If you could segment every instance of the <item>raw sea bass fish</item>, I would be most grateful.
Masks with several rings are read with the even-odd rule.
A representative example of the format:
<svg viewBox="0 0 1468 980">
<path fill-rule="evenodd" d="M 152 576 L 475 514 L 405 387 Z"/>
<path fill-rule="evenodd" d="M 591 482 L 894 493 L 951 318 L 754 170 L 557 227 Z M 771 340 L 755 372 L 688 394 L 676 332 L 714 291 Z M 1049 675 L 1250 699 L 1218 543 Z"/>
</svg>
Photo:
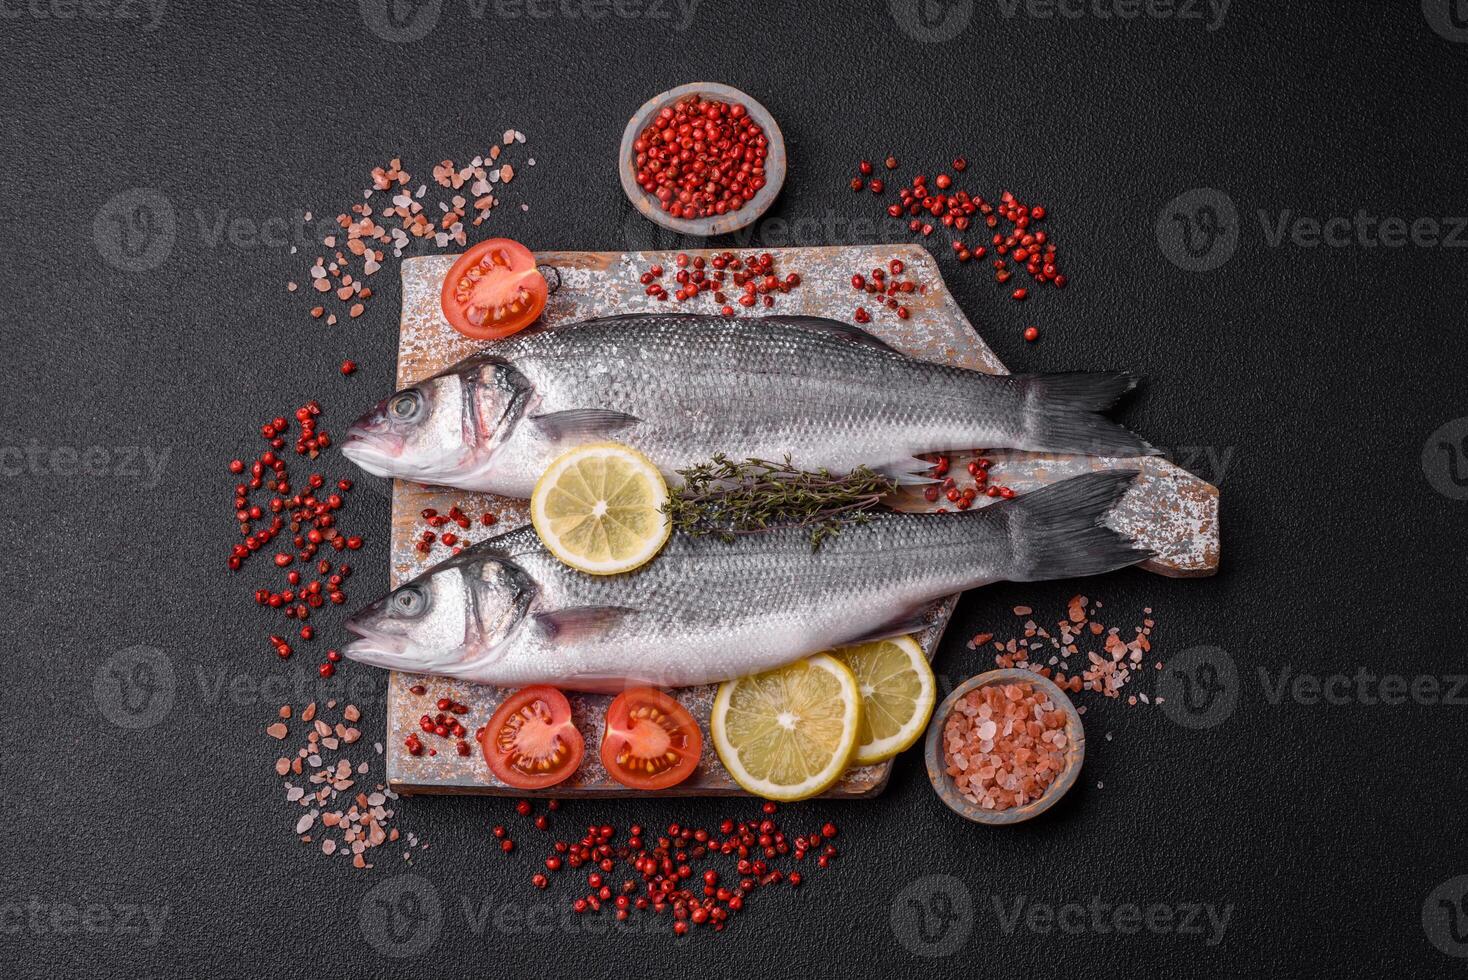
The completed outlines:
<svg viewBox="0 0 1468 980">
<path fill-rule="evenodd" d="M 721 452 L 732 458 L 790 459 L 799 467 L 844 473 L 864 464 L 898 477 L 925 469 L 914 454 L 968 448 L 998 448 L 1093 455 L 1136 456 L 1153 452 L 1141 439 L 1099 415 L 1136 383 L 1131 375 L 1116 373 L 999 376 L 917 360 L 842 322 L 812 317 L 731 318 L 680 314 L 635 314 L 522 332 L 390 397 L 350 429 L 342 451 L 368 473 L 523 498 L 554 459 L 577 444 L 610 439 L 635 446 L 669 476 Z"/>
<path fill-rule="evenodd" d="M 359 637 L 343 649 L 348 658 L 377 666 L 509 687 L 543 683 L 576 690 L 609 691 L 633 684 L 679 687 L 717 682 L 769 669 L 831 646 L 916 630 L 934 599 L 999 580 L 1033 581 L 1104 573 L 1151 556 L 1100 523 L 1129 485 L 1134 472 L 1112 471 L 1080 476 L 977 511 L 943 514 L 875 513 L 869 523 L 849 526 L 813 553 L 808 529 L 775 530 L 742 536 L 731 543 L 675 532 L 655 560 L 635 571 L 617 576 L 589 576 L 565 566 L 545 549 L 530 525 L 484 541 L 407 583 L 348 620 L 348 629 Z"/>
</svg>

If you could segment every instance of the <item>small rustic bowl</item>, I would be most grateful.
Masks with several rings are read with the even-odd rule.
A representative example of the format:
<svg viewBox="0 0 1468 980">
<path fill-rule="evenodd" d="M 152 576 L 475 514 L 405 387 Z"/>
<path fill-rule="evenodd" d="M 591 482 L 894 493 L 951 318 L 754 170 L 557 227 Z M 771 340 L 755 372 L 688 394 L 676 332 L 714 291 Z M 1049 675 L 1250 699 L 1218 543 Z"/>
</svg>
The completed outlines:
<svg viewBox="0 0 1468 980">
<path fill-rule="evenodd" d="M 1029 670 L 1012 668 L 994 670 L 975 676 L 954 689 L 935 711 L 926 736 L 925 759 L 929 778 L 940 799 L 952 810 L 971 821 L 991 825 L 1008 825 L 1025 821 L 1049 809 L 1070 789 L 1078 777 L 1085 755 L 1084 732 L 1080 717 L 1069 697 L 1050 680 Z M 1018 682 L 1028 683 L 1046 693 L 1065 713 L 1067 740 L 1065 768 L 1039 799 L 1023 806 L 1000 811 L 982 809 L 962 796 L 946 772 L 943 747 L 943 728 L 952 709 L 959 699 L 978 687 Z"/>
<path fill-rule="evenodd" d="M 710 82 L 694 82 L 665 91 L 646 102 L 633 116 L 625 129 L 620 148 L 618 169 L 624 193 L 641 214 L 659 225 L 684 235 L 706 237 L 734 231 L 753 222 L 768 209 L 780 192 L 786 175 L 786 156 L 782 133 L 774 118 L 762 105 L 746 94 L 728 85 Z M 664 211 L 655 197 L 643 190 L 636 180 L 636 153 L 633 146 L 639 135 L 661 109 L 693 94 L 726 102 L 736 102 L 744 105 L 750 116 L 762 128 L 768 142 L 765 170 L 766 185 L 739 210 L 697 219 L 676 218 Z"/>
</svg>

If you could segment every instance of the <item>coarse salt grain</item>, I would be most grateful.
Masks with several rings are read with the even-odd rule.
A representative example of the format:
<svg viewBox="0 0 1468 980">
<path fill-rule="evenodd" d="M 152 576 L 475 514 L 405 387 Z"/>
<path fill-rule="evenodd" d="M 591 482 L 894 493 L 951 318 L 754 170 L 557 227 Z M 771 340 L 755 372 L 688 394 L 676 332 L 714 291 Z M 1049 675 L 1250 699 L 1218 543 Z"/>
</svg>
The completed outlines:
<svg viewBox="0 0 1468 980">
<path fill-rule="evenodd" d="M 285 782 L 287 802 L 297 803 L 304 811 L 293 817 L 294 833 L 306 844 L 316 844 L 309 832 L 315 825 L 341 831 L 341 839 L 323 838 L 319 845 L 323 854 L 351 855 L 353 867 L 364 869 L 375 867 L 366 857 L 371 849 L 400 839 L 399 830 L 390 825 L 396 813 L 384 805 L 399 798 L 383 784 L 359 791 L 353 788 L 357 781 L 349 777 L 367 775 L 371 765 L 344 757 L 324 763 L 320 751 L 342 749 L 358 740 L 360 732 L 345 723 L 359 721 L 362 712 L 354 705 L 345 705 L 342 720 L 330 725 L 326 718 L 317 718 L 317 704 L 311 703 L 300 714 L 302 721 L 311 723 L 305 734 L 307 742 L 297 750 L 295 759 L 277 758 L 274 767 L 280 776 L 286 771 L 305 776 L 312 790 Z M 343 793 L 353 793 L 346 807 L 332 805 Z M 427 848 L 414 837 L 409 845 L 408 857 L 414 847 Z M 286 705 L 277 712 L 283 718 L 293 714 Z M 324 705 L 328 711 L 336 710 L 337 702 L 333 699 Z M 283 724 L 277 722 L 283 738 L 287 733 Z M 380 743 L 374 746 L 377 755 L 381 755 Z"/>
<path fill-rule="evenodd" d="M 1069 741 L 1065 733 L 1066 714 L 1044 694 L 1036 691 L 1031 683 L 992 684 L 977 688 L 960 698 L 944 722 L 943 737 L 946 771 L 962 796 L 983 809 L 999 811 L 1026 805 L 1038 800 L 1066 767 L 1065 748 Z"/>
<path fill-rule="evenodd" d="M 1123 639 L 1119 627 L 1108 628 L 1094 618 L 1104 604 L 1076 594 L 1068 601 L 1066 617 L 1056 622 L 1056 635 L 1028 618 L 1023 625 L 1023 636 L 1004 641 L 995 641 L 991 633 L 978 634 L 969 642 L 972 648 L 992 642 L 997 652 L 995 661 L 998 666 L 1026 669 L 1051 679 L 1064 690 L 1074 693 L 1084 689 L 1100 693 L 1109 698 L 1119 698 L 1123 689 L 1133 678 L 1133 668 L 1141 668 L 1144 657 L 1152 650 L 1150 638 L 1154 624 L 1150 606 L 1143 610 L 1146 617 L 1140 626 L 1133 627 L 1131 640 Z M 1102 650 L 1082 649 L 1085 636 L 1098 638 Z M 1079 655 L 1084 659 L 1078 670 L 1071 668 L 1068 658 Z M 1013 609 L 1017 616 L 1028 616 L 1032 611 L 1029 607 L 1017 606 Z M 1138 704 L 1137 696 L 1129 696 L 1127 704 Z M 1143 697 L 1142 703 L 1156 703 Z"/>
</svg>

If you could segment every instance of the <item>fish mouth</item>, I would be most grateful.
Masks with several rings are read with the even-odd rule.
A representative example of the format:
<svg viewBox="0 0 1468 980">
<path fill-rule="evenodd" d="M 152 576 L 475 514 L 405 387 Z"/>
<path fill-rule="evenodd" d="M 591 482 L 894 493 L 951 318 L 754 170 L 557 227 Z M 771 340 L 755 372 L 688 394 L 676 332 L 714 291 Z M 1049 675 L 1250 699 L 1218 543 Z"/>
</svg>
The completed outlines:
<svg viewBox="0 0 1468 980">
<path fill-rule="evenodd" d="M 340 451 L 349 461 L 370 474 L 381 477 L 398 476 L 401 441 L 395 446 L 380 433 L 374 433 L 355 425 L 349 429 Z"/>
<path fill-rule="evenodd" d="M 381 633 L 351 619 L 345 624 L 347 631 L 354 634 L 359 638 L 344 645 L 341 650 L 344 656 L 354 661 L 381 668 L 390 669 L 415 670 L 420 666 L 412 655 L 407 652 L 406 638 Z"/>
</svg>

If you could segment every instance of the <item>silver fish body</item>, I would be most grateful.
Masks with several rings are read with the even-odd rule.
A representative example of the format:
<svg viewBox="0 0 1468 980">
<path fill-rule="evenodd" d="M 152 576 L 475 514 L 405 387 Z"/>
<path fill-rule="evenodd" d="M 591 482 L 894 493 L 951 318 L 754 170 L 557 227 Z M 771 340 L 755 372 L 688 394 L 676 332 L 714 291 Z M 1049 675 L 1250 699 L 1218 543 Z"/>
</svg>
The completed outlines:
<svg viewBox="0 0 1468 980">
<path fill-rule="evenodd" d="M 1109 455 L 1138 455 L 1153 451 L 1142 440 L 1099 415 L 1136 382 L 1130 375 L 1114 373 L 997 376 L 917 359 L 897 352 L 863 331 L 840 322 L 812 317 L 731 318 L 680 314 L 636 314 L 526 331 L 392 396 L 352 427 L 342 451 L 373 474 L 528 498 L 538 478 L 557 456 L 577 444 L 609 438 L 638 448 L 668 475 L 722 453 L 734 458 L 790 459 L 801 468 L 847 472 L 863 464 L 899 475 L 919 472 L 918 453 L 982 447 Z"/>
<path fill-rule="evenodd" d="M 1095 574 L 1130 565 L 1149 556 L 1100 523 L 1131 482 L 1134 473 L 1112 471 L 1082 476 L 976 512 L 925 515 L 882 513 L 829 539 L 814 553 L 805 530 L 778 530 L 738 537 L 733 543 L 675 533 L 655 560 L 633 573 L 601 577 L 574 571 L 549 554 L 529 526 L 495 537 L 431 569 L 353 617 L 347 627 L 361 638 L 345 647 L 347 657 L 374 665 L 511 687 L 544 682 L 568 689 L 603 691 L 641 684 L 678 687 L 717 682 L 778 666 L 820 650 L 870 637 L 911 631 L 931 602 L 947 595 L 998 580 L 1024 581 Z"/>
</svg>

